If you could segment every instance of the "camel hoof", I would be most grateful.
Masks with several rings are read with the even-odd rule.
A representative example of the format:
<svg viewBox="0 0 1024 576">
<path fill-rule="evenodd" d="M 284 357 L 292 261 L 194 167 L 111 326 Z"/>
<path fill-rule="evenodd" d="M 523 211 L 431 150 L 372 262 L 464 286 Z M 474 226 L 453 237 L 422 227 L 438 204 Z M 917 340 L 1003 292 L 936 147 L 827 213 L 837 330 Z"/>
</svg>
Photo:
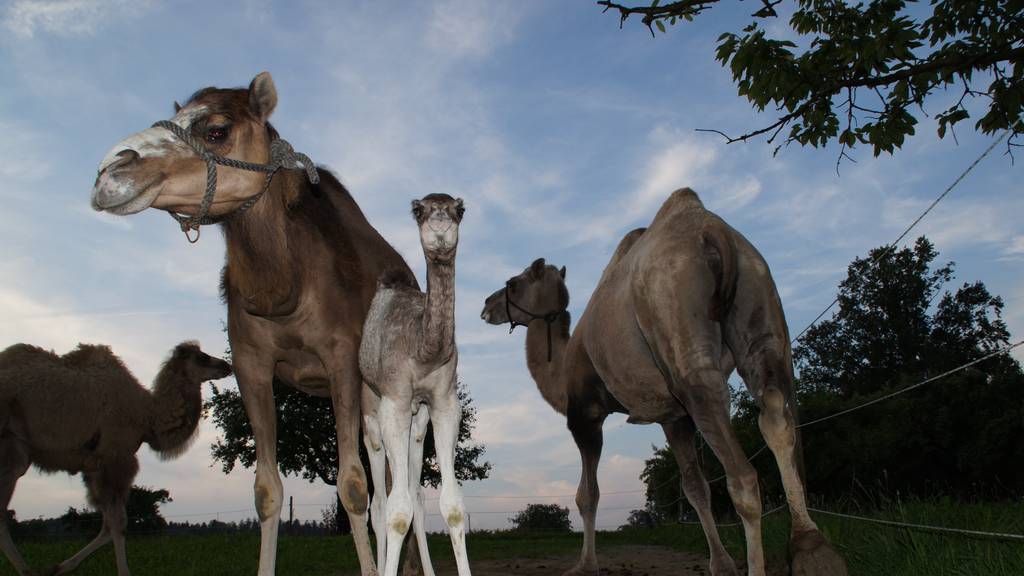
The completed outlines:
<svg viewBox="0 0 1024 576">
<path fill-rule="evenodd" d="M 845 562 L 835 551 L 820 532 L 815 530 L 794 535 L 790 543 L 791 565 L 791 576 L 847 576 L 847 570 Z"/>
<path fill-rule="evenodd" d="M 599 576 L 599 571 L 597 567 L 591 568 L 586 568 L 580 565 L 578 565 L 563 573 L 562 576 Z"/>
<path fill-rule="evenodd" d="M 725 556 L 727 557 L 718 559 L 714 558 L 711 559 L 709 568 L 712 576 L 740 576 L 740 572 L 735 563 L 731 557 Z"/>
</svg>

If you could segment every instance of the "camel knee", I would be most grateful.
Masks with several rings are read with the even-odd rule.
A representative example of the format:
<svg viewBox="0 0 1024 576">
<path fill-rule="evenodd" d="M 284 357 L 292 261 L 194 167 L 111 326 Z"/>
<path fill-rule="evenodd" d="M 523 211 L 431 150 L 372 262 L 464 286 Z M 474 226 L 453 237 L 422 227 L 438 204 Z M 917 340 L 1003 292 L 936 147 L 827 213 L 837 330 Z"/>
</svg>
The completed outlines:
<svg viewBox="0 0 1024 576">
<path fill-rule="evenodd" d="M 413 509 L 408 493 L 395 494 L 394 491 L 389 497 L 387 503 L 387 525 L 389 530 L 403 536 L 405 535 L 409 528 L 413 517 Z"/>
<path fill-rule="evenodd" d="M 758 424 L 767 442 L 774 447 L 793 446 L 795 442 L 795 425 L 792 413 L 782 392 L 776 386 L 769 386 L 763 392 L 761 398 L 761 409 L 758 419 Z"/>
<path fill-rule="evenodd" d="M 360 515 L 366 513 L 368 506 L 368 490 L 365 475 L 362 468 L 350 467 L 338 483 L 338 489 L 339 497 L 345 510 L 350 514 Z"/>
<path fill-rule="evenodd" d="M 599 500 L 599 489 L 595 486 L 581 486 L 577 492 L 575 500 L 579 513 L 584 516 L 588 514 L 596 512 Z"/>
<path fill-rule="evenodd" d="M 279 517 L 282 506 L 283 488 L 279 478 L 275 476 L 261 475 L 258 472 L 254 490 L 255 496 L 255 505 L 258 516 L 261 522 L 270 519 Z"/>
<path fill-rule="evenodd" d="M 465 518 L 465 511 L 461 493 L 449 487 L 442 486 L 442 491 L 440 495 L 440 506 L 441 512 L 448 526 L 453 527 L 461 526 Z"/>
<path fill-rule="evenodd" d="M 727 487 L 737 513 L 744 518 L 758 517 L 762 512 L 757 474 L 753 467 L 748 464 L 737 473 L 727 476 Z"/>
</svg>

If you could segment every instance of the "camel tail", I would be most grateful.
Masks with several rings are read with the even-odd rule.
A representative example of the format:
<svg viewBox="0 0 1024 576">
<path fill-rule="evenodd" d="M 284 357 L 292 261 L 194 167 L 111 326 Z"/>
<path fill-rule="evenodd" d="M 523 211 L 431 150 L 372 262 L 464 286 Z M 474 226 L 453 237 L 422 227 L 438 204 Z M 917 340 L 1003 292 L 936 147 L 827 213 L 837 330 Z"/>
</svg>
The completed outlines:
<svg viewBox="0 0 1024 576">
<path fill-rule="evenodd" d="M 715 295 L 712 310 L 712 316 L 714 320 L 721 321 L 731 309 L 735 298 L 738 274 L 737 251 L 733 239 L 721 222 L 714 221 L 702 231 L 702 237 L 709 266 L 718 273 Z"/>
</svg>

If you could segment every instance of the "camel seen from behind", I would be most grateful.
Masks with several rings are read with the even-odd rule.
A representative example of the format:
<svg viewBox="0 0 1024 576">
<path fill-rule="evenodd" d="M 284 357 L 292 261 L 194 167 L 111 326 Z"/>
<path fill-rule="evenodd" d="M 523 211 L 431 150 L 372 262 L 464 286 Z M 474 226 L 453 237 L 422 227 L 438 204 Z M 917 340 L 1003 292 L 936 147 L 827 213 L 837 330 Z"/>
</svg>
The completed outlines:
<svg viewBox="0 0 1024 576">
<path fill-rule="evenodd" d="M 398 277 L 397 283 L 386 277 L 381 281 L 366 320 L 360 351 L 360 367 L 368 389 L 363 392 L 364 436 L 375 489 L 370 511 L 377 536 L 379 565 L 384 576 L 397 576 L 402 541 L 411 523 L 415 529 L 425 575 L 433 576 L 425 539 L 421 478 L 425 433 L 432 422 L 438 466 L 441 473 L 440 511 L 447 524 L 460 576 L 470 576 L 464 533 L 465 512 L 460 488 L 455 475 L 455 452 L 462 411 L 457 395 L 456 372 L 458 357 L 454 336 L 455 264 L 459 226 L 464 213 L 463 201 L 444 194 L 432 194 L 413 202 L 413 214 L 417 223 L 426 263 L 427 289 L 425 293 Z M 385 483 L 385 459 L 391 470 L 392 490 L 387 494 Z"/>
<path fill-rule="evenodd" d="M 0 510 L 6 510 L 19 478 L 33 465 L 45 472 L 81 473 L 87 489 L 88 501 L 102 514 L 103 522 L 99 535 L 73 556 L 51 569 L 51 574 L 63 574 L 74 570 L 85 558 L 112 539 L 114 545 L 118 576 L 130 576 L 125 550 L 126 502 L 139 465 L 135 454 L 144 442 L 165 459 L 175 458 L 189 447 L 201 417 L 202 405 L 201 386 L 205 381 L 223 378 L 233 373 L 228 363 L 203 353 L 196 342 L 184 342 L 175 348 L 159 372 L 150 391 L 143 387 L 108 346 L 83 344 L 63 356 L 26 344 L 13 345 L 0 353 Z M 30 575 L 29 567 L 12 542 L 6 522 L 0 520 L 0 546 L 20 576 Z"/>
<path fill-rule="evenodd" d="M 756 471 L 748 461 L 730 423 L 728 377 L 736 368 L 760 408 L 759 427 L 779 466 L 792 521 L 790 545 L 792 574 L 802 576 L 845 576 L 845 563 L 831 548 L 807 512 L 794 393 L 790 339 L 780 299 L 765 259 L 743 236 L 706 208 L 691 189 L 681 189 L 669 196 L 647 229 L 632 230 L 620 241 L 571 337 L 565 272 L 539 259 L 487 298 L 481 317 L 488 323 L 527 325 L 527 365 L 544 399 L 565 417 L 584 464 L 575 502 L 584 521 L 584 543 L 580 561 L 567 575 L 598 575 L 595 538 L 595 522 L 599 495 L 597 469 L 603 443 L 602 424 L 611 412 L 628 414 L 630 423 L 660 423 L 680 468 L 684 493 L 699 516 L 710 550 L 710 572 L 715 576 L 735 576 L 738 568 L 721 543 L 712 513 L 709 488 L 696 459 L 694 436 L 698 429 L 726 470 L 728 492 L 745 529 L 747 570 L 750 576 L 765 575 L 761 530 L 762 507 Z"/>
</svg>

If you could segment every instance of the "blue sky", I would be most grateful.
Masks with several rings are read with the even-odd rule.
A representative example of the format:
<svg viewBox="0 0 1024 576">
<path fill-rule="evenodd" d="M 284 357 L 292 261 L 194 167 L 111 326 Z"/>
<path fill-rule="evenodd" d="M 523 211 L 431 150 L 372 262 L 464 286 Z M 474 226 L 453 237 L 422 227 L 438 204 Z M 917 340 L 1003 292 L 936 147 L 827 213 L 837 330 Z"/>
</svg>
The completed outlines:
<svg viewBox="0 0 1024 576">
<path fill-rule="evenodd" d="M 893 239 L 992 141 L 963 127 L 954 139 L 937 140 L 934 121 L 923 117 L 918 134 L 893 158 L 858 148 L 836 174 L 837 149 L 784 148 L 775 158 L 763 141 L 729 145 L 696 127 L 737 133 L 772 123 L 736 96 L 729 74 L 712 59 L 718 33 L 743 26 L 750 6 L 726 4 L 655 39 L 635 21 L 619 31 L 618 19 L 587 2 L 489 1 L 357 2 L 15 0 L 0 4 L 0 197 L 6 217 L 0 231 L 0 347 L 24 341 L 66 352 L 80 341 L 109 343 L 145 383 L 150 381 L 167 351 L 181 340 L 197 338 L 212 353 L 226 348 L 217 288 L 224 241 L 214 229 L 189 246 L 168 216 L 152 210 L 125 219 L 94 213 L 88 200 L 97 164 L 114 142 L 172 114 L 172 105 L 203 86 L 244 86 L 261 70 L 272 72 L 280 96 L 273 123 L 296 148 L 337 173 L 374 224 L 423 278 L 423 259 L 407 203 L 430 192 L 446 192 L 466 199 L 458 262 L 457 323 L 461 380 L 469 385 L 478 413 L 477 439 L 486 444 L 493 478 L 464 487 L 474 528 L 499 527 L 527 501 L 571 504 L 579 472 L 578 454 L 561 418 L 542 401 L 524 366 L 523 335 L 486 325 L 478 318 L 484 297 L 538 256 L 567 267 L 573 314 L 577 318 L 621 234 L 647 223 L 670 191 L 686 185 L 758 247 L 772 268 L 794 335 L 828 304 L 849 260 Z M 1024 201 L 1020 162 L 1014 167 L 999 147 L 914 232 L 932 238 L 944 259 L 957 261 L 958 282 L 982 280 L 1006 301 L 1005 315 L 1015 336 L 1024 335 Z M 252 517 L 252 471 L 238 470 L 225 477 L 208 455 L 217 430 L 204 421 L 197 443 L 181 459 L 163 463 L 143 447 L 137 483 L 169 489 L 174 500 L 164 514 L 180 521 Z M 663 439 L 659 427 L 626 426 L 621 415 L 606 422 L 598 527 L 615 527 L 642 502 L 641 463 Z M 11 506 L 21 518 L 58 514 L 85 501 L 79 478 L 30 472 L 20 483 Z M 299 518 L 316 518 L 333 497 L 330 487 L 287 478 L 286 495 L 294 496 Z M 944 110 L 941 96 L 928 111 Z"/>
</svg>

